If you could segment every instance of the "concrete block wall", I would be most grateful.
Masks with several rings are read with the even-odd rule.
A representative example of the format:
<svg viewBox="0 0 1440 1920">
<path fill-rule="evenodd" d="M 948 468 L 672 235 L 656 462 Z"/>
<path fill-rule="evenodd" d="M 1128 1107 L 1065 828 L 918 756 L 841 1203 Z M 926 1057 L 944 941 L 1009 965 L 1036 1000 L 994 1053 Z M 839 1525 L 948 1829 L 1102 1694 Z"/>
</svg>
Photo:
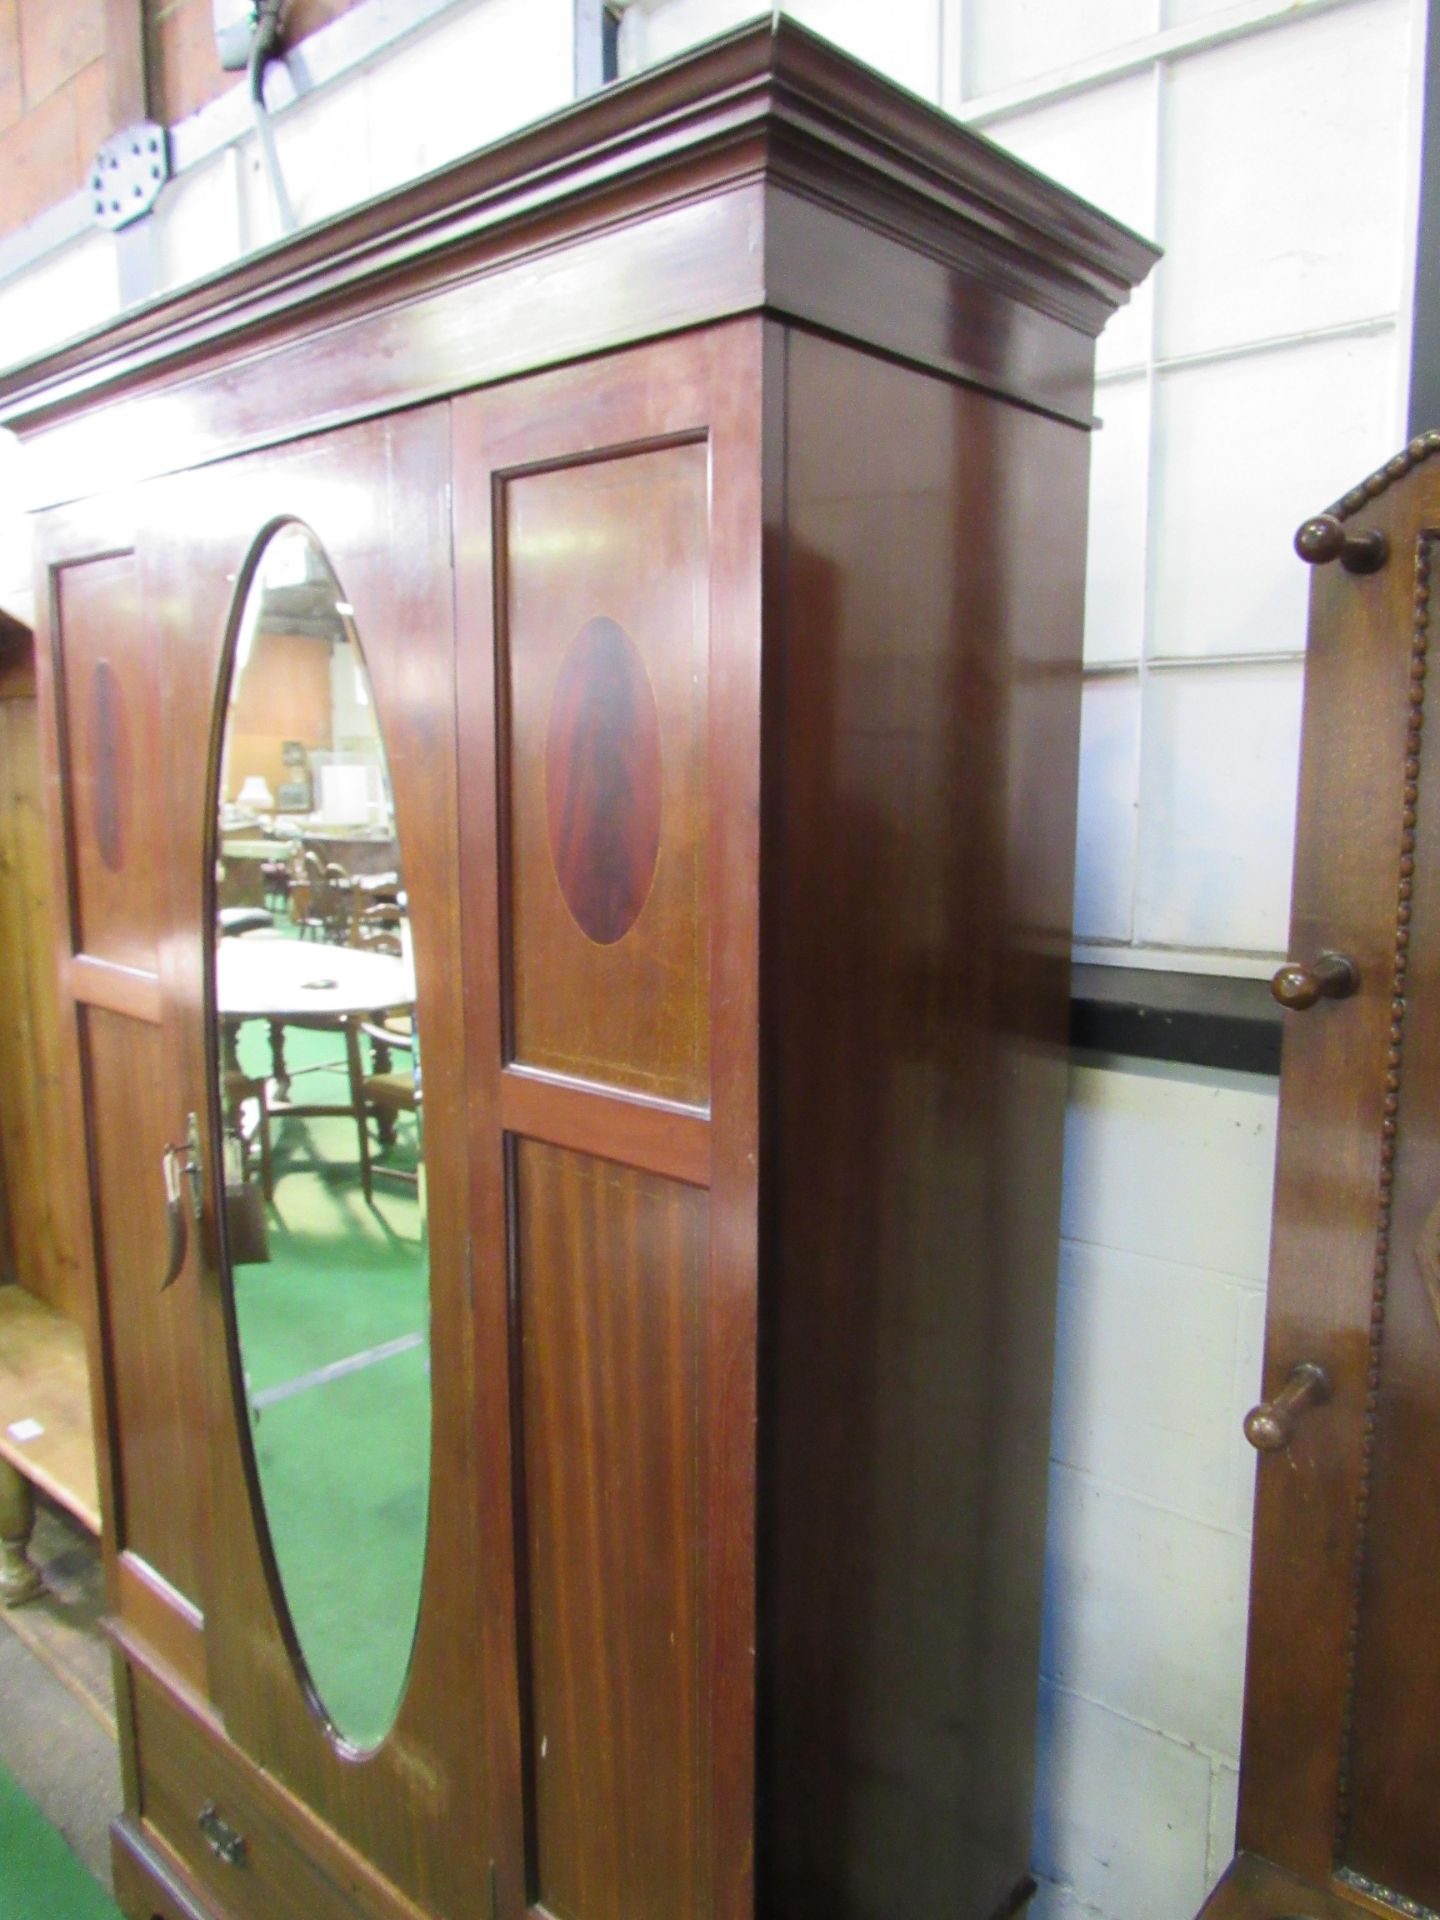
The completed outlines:
<svg viewBox="0 0 1440 1920">
<path fill-rule="evenodd" d="M 1234 1838 L 1254 1461 L 1240 1431 L 1243 1414 L 1259 1395 L 1278 1085 L 1265 1077 L 1099 1059 L 1073 1067 L 1067 1128 L 1040 1724 L 1042 1760 L 1036 1814 L 1037 1920 L 1188 1920 L 1231 1856 Z"/>
</svg>

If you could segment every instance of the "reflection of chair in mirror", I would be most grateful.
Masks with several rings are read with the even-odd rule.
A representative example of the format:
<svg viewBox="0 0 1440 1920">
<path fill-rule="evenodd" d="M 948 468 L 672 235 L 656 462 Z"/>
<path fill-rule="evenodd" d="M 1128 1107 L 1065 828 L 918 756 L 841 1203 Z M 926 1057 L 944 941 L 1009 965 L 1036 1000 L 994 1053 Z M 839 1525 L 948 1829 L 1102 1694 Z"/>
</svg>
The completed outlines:
<svg viewBox="0 0 1440 1920">
<path fill-rule="evenodd" d="M 323 867 L 323 888 L 320 901 L 320 910 L 325 929 L 325 938 L 332 943 L 343 944 L 348 937 L 351 915 L 352 880 L 346 869 L 337 862 L 328 862 Z"/>
<path fill-rule="evenodd" d="M 222 1094 L 226 1123 L 239 1142 L 245 1179 L 249 1177 L 249 1159 L 252 1137 L 258 1139 L 263 1189 L 266 1200 L 273 1200 L 274 1183 L 271 1150 L 271 1122 L 266 1079 L 246 1074 L 239 1062 L 237 1050 L 238 1026 L 226 1021 L 223 1039 L 225 1055 Z M 249 907 L 221 907 L 217 913 L 217 932 L 221 938 L 239 938 L 252 933 L 273 931 L 276 918 L 268 909 Z M 249 1101 L 256 1102 L 257 1116 L 254 1126 L 247 1130 L 242 1110 Z"/>
<path fill-rule="evenodd" d="M 347 941 L 350 916 L 351 879 L 345 869 L 336 863 L 324 863 L 312 849 L 306 848 L 297 857 L 291 869 L 289 892 L 291 920 L 301 936 L 343 945 Z"/>
<path fill-rule="evenodd" d="M 322 905 L 325 888 L 323 865 L 313 853 L 304 851 L 296 854 L 291 866 L 288 896 L 291 921 L 300 938 L 323 939 L 325 930 Z"/>
<path fill-rule="evenodd" d="M 240 1064 L 238 1056 L 238 1022 L 227 1020 L 223 1024 L 223 1044 L 224 1056 L 221 1091 L 225 1126 L 239 1144 L 243 1177 L 248 1181 L 252 1143 L 258 1142 L 262 1192 L 268 1202 L 274 1199 L 274 1176 L 271 1139 L 271 1121 L 266 1078 L 248 1074 Z M 244 1108 L 253 1101 L 255 1109 L 254 1124 L 248 1124 Z"/>
<path fill-rule="evenodd" d="M 266 905 L 277 910 L 283 910 L 288 903 L 291 880 L 290 866 L 284 857 L 262 862 L 261 869 L 263 888 Z"/>
<path fill-rule="evenodd" d="M 395 1139 L 397 1118 L 402 1112 L 418 1113 L 421 1095 L 414 1063 L 414 1037 L 408 1011 L 402 1016 L 378 1014 L 373 1020 L 354 1015 L 345 1023 L 351 1094 L 357 1123 L 362 1190 L 367 1203 L 373 1199 L 373 1177 L 377 1172 L 415 1184 L 418 1174 L 406 1169 L 373 1164 L 368 1122 L 373 1114 L 381 1146 L 389 1146 Z M 365 1069 L 362 1041 L 368 1041 L 373 1052 L 370 1070 Z M 407 1064 L 397 1069 L 390 1064 L 396 1050 L 406 1058 Z"/>
<path fill-rule="evenodd" d="M 398 901 L 381 901 L 358 915 L 352 938 L 355 947 L 400 958 L 404 951 L 401 933 L 405 915 Z M 382 1024 L 370 1024 L 365 1030 L 372 1043 L 374 1072 L 387 1075 L 391 1066 L 390 1045 L 413 1051 L 414 1021 L 411 1012 L 391 1009 L 383 1017 Z"/>
<path fill-rule="evenodd" d="M 380 902 L 364 908 L 357 914 L 352 931 L 352 945 L 365 950 L 399 956 L 404 952 L 400 932 L 404 916 L 398 904 L 391 902 Z"/>
</svg>

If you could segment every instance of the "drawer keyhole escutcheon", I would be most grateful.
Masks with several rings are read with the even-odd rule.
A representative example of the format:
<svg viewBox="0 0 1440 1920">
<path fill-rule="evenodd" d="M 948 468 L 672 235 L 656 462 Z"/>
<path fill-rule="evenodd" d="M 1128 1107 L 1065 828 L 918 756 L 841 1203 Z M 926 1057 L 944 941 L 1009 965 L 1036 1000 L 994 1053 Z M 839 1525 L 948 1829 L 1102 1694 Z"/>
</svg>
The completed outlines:
<svg viewBox="0 0 1440 1920">
<path fill-rule="evenodd" d="M 200 1831 L 211 1852 L 226 1865 L 240 1867 L 246 1864 L 247 1846 L 244 1836 L 230 1826 L 221 1816 L 213 1802 L 207 1802 L 200 1811 L 197 1822 Z"/>
</svg>

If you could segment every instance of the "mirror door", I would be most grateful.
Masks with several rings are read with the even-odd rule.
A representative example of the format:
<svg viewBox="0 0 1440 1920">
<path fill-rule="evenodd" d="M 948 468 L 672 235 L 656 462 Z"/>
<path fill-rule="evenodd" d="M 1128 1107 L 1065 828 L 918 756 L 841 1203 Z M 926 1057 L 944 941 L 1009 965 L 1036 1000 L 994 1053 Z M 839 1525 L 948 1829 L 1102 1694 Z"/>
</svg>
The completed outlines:
<svg viewBox="0 0 1440 1920">
<path fill-rule="evenodd" d="M 201 1116 L 208 1196 L 200 1306 L 210 1427 L 215 1580 L 205 1639 L 212 1695 L 228 1736 L 427 1913 L 482 1914 L 518 1823 L 505 1816 L 514 1734 L 505 1276 L 473 1265 L 457 890 L 453 600 L 449 565 L 447 412 L 437 406 L 234 461 L 163 488 L 152 553 L 152 596 L 172 659 L 167 790 L 189 837 L 179 862 L 186 1078 Z"/>
</svg>

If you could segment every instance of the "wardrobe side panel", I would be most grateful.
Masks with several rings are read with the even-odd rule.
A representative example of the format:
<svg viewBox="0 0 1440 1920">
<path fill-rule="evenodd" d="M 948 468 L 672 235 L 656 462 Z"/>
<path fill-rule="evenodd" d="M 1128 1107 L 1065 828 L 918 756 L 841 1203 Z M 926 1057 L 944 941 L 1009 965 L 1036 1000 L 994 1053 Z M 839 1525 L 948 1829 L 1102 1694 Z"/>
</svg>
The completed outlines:
<svg viewBox="0 0 1440 1920">
<path fill-rule="evenodd" d="M 991 1920 L 1029 1874 L 1067 1019 L 1088 443 L 1080 430 L 821 338 L 788 335 L 783 553 L 767 633 L 763 1136 L 769 1141 L 764 1202 L 762 1468 L 762 1886 L 773 1914 Z"/>
</svg>

